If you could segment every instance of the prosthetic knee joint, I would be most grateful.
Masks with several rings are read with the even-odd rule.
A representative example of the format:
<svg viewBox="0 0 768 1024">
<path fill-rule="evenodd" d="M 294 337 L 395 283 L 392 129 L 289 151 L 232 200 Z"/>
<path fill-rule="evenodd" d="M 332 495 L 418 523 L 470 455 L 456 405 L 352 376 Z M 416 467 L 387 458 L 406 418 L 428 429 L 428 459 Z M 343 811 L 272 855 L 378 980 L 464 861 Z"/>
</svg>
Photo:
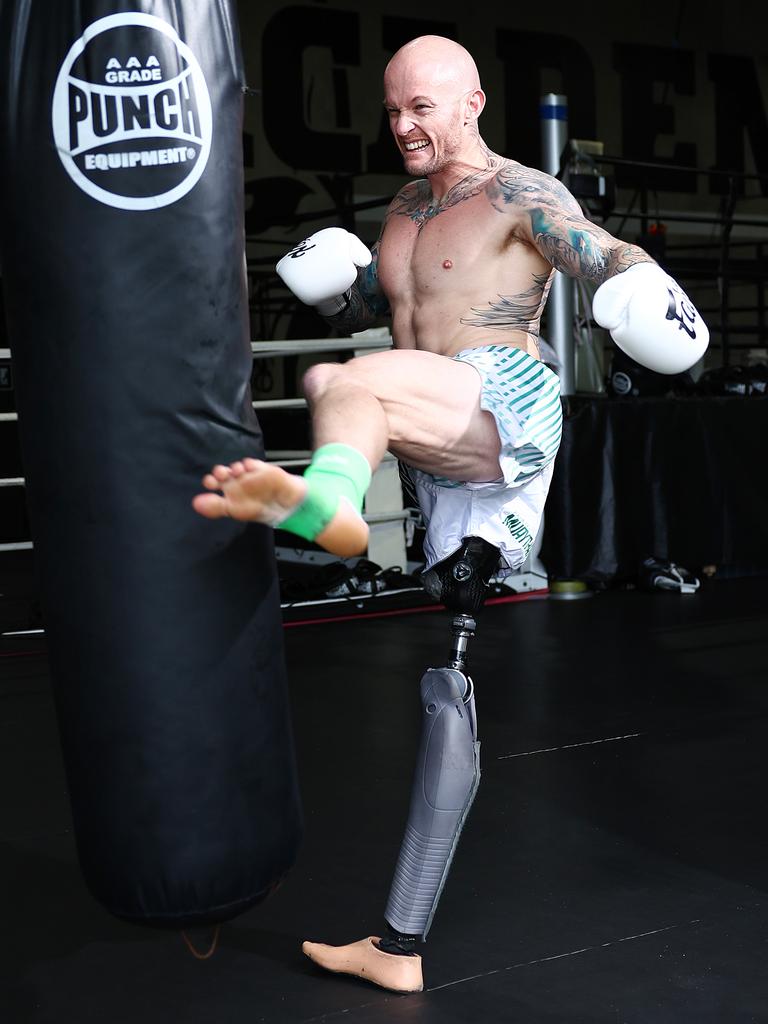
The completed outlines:
<svg viewBox="0 0 768 1024">
<path fill-rule="evenodd" d="M 425 589 L 456 613 L 452 621 L 452 644 L 448 667 L 427 670 L 421 681 L 423 725 L 407 823 L 385 913 L 386 922 L 398 933 L 426 937 L 441 895 L 462 828 L 480 782 L 479 751 L 473 684 L 465 672 L 467 665 L 467 648 L 476 626 L 474 615 L 482 608 L 490 579 L 498 566 L 499 550 L 479 537 L 468 537 L 460 550 L 425 573 Z"/>
</svg>

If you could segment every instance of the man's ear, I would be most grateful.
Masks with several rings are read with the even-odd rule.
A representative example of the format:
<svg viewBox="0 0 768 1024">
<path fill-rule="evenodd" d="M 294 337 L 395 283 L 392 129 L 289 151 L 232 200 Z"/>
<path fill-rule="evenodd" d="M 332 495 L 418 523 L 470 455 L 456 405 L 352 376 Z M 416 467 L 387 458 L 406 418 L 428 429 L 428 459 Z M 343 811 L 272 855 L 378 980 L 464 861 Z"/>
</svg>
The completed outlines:
<svg viewBox="0 0 768 1024">
<path fill-rule="evenodd" d="M 478 119 L 484 108 L 486 100 L 485 93 L 480 89 L 476 89 L 469 94 L 466 100 L 465 117 L 465 124 Z"/>
</svg>

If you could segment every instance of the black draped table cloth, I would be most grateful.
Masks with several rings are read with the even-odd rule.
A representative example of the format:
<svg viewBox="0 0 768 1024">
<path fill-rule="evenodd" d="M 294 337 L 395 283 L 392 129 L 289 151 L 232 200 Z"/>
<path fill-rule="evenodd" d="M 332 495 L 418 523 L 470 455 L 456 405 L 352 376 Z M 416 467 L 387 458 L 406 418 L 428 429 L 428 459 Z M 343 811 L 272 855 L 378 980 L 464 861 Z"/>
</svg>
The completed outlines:
<svg viewBox="0 0 768 1024">
<path fill-rule="evenodd" d="M 651 557 L 675 562 L 695 572 L 707 564 L 732 575 L 768 571 L 768 397 L 677 397 L 621 399 L 577 396 L 568 400 L 562 440 L 546 510 L 541 557 L 551 578 L 598 582 L 634 578 L 643 559 Z"/>
</svg>

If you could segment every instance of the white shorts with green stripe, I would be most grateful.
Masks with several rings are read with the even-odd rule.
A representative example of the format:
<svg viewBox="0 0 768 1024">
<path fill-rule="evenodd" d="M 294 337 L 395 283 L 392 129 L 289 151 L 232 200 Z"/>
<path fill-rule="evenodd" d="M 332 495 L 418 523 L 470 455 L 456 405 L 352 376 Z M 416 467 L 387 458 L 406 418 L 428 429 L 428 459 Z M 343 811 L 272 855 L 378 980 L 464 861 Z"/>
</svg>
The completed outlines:
<svg viewBox="0 0 768 1024">
<path fill-rule="evenodd" d="M 415 486 L 418 502 L 427 524 L 424 551 L 428 567 L 453 553 L 467 536 L 480 536 L 501 550 L 500 577 L 517 570 L 525 561 L 539 528 L 562 432 L 562 412 L 558 377 L 539 360 L 516 348 L 497 344 L 461 350 L 454 358 L 474 365 L 482 380 L 480 406 L 494 416 L 501 442 L 500 463 L 503 476 L 496 481 L 480 483 L 452 481 L 409 468 L 408 472 Z"/>
</svg>

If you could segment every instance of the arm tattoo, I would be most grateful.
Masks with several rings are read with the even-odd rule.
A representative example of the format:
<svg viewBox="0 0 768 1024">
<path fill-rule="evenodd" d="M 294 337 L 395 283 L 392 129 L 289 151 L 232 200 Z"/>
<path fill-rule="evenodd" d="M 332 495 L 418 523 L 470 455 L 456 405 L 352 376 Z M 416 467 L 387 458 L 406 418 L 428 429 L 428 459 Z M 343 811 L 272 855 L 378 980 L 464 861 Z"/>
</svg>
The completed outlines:
<svg viewBox="0 0 768 1024">
<path fill-rule="evenodd" d="M 536 170 L 509 162 L 500 168 L 488 196 L 495 209 L 502 211 L 514 206 L 528 217 L 531 237 L 534 244 L 551 265 L 566 275 L 585 279 L 598 284 L 640 262 L 652 262 L 651 257 L 640 248 L 615 238 L 602 228 L 586 219 L 575 199 L 557 179 Z"/>
<path fill-rule="evenodd" d="M 626 270 L 630 267 L 638 263 L 649 262 L 654 262 L 648 254 L 639 246 L 628 243 L 621 243 L 619 246 L 615 247 L 611 254 L 609 261 L 609 270 L 605 278 L 614 276 Z"/>
<path fill-rule="evenodd" d="M 607 267 L 607 254 L 590 233 L 574 225 L 571 218 L 551 214 L 548 210 L 538 208 L 530 211 L 530 216 L 534 242 L 545 257 L 555 268 L 566 274 L 594 281 L 603 280 Z"/>
<path fill-rule="evenodd" d="M 499 296 L 499 302 L 490 302 L 487 308 L 472 308 L 475 318 L 461 318 L 462 325 L 492 329 L 524 331 L 535 339 L 539 334 L 541 312 L 549 290 L 550 271 L 545 273 L 534 275 L 534 284 L 524 291 L 513 296 Z"/>
</svg>

